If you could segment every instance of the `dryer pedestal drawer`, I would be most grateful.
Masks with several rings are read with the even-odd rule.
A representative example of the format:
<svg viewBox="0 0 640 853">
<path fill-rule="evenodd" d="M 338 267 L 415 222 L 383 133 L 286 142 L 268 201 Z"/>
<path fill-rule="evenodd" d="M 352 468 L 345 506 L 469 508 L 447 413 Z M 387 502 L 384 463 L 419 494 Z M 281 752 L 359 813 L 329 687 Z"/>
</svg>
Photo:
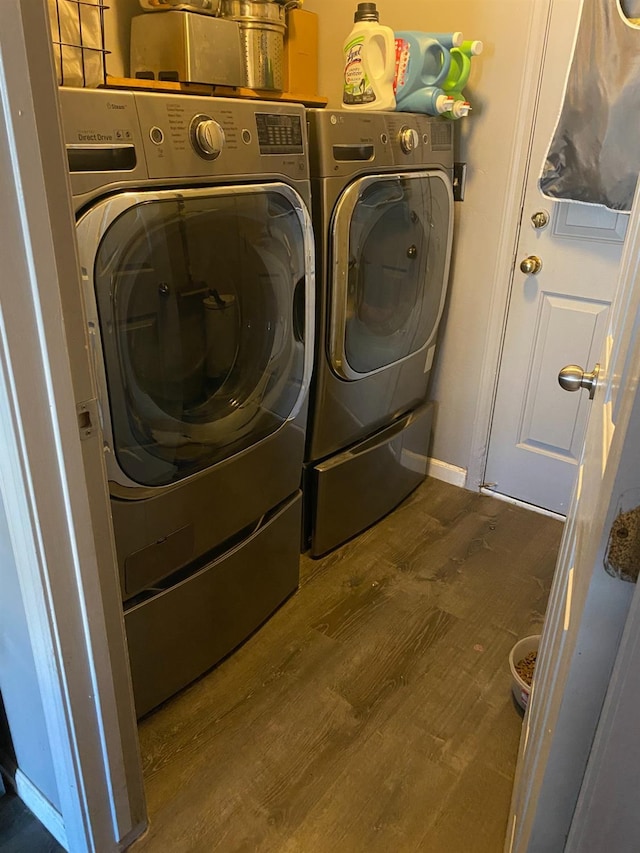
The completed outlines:
<svg viewBox="0 0 640 853">
<path fill-rule="evenodd" d="M 312 468 L 313 491 L 315 498 L 312 523 L 311 556 L 320 556 L 365 529 L 393 509 L 425 478 L 433 412 L 433 403 L 427 403 L 366 440 Z"/>
<path fill-rule="evenodd" d="M 137 715 L 141 716 L 201 675 L 228 654 L 245 639 L 297 588 L 299 575 L 299 537 L 302 493 L 298 492 L 265 523 L 233 549 L 185 579 L 126 611 L 125 621 Z"/>
</svg>

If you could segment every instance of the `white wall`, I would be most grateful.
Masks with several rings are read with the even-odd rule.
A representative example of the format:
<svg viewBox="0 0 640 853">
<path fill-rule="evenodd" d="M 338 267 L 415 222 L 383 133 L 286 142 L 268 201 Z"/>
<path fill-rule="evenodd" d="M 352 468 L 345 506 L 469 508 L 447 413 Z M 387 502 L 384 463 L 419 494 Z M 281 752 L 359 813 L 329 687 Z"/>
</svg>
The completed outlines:
<svg viewBox="0 0 640 853">
<path fill-rule="evenodd" d="M 105 12 L 105 38 L 106 48 L 112 52 L 106 57 L 106 64 L 107 74 L 116 77 L 125 77 L 129 75 L 129 48 L 130 22 L 133 15 L 144 14 L 138 0 L 110 0 L 108 7 Z"/>
<path fill-rule="evenodd" d="M 381 23 L 398 29 L 446 32 L 461 29 L 465 37 L 484 41 L 484 53 L 473 60 L 470 82 L 465 92 L 474 107 L 470 117 L 457 123 L 459 135 L 456 159 L 468 162 L 465 202 L 456 205 L 456 238 L 446 325 L 437 360 L 432 397 L 439 402 L 431 455 L 437 459 L 467 469 L 470 463 L 472 431 L 479 399 L 481 367 L 491 300 L 498 277 L 510 274 L 508 270 L 498 268 L 498 245 L 503 226 L 504 209 L 507 202 L 509 167 L 515 148 L 517 125 L 515 108 L 518 103 L 524 70 L 523 46 L 535 4 L 533 0 L 377 0 Z M 342 61 L 341 44 L 351 28 L 356 3 L 343 0 L 307 0 L 304 7 L 319 14 L 320 44 L 320 91 L 330 97 L 330 107 L 340 105 Z"/>
</svg>

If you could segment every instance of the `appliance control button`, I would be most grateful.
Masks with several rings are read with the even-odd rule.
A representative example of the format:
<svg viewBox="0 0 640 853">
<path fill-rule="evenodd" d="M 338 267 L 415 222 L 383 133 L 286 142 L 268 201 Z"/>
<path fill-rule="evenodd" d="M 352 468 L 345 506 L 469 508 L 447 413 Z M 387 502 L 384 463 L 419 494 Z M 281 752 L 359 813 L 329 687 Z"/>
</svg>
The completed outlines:
<svg viewBox="0 0 640 853">
<path fill-rule="evenodd" d="M 159 145 L 164 141 L 164 134 L 160 127 L 155 126 L 150 129 L 149 135 L 151 140 L 154 144 Z"/>
<path fill-rule="evenodd" d="M 217 158 L 223 149 L 225 142 L 225 137 L 223 129 L 214 119 L 207 115 L 197 115 L 192 120 L 190 130 L 190 134 L 193 146 L 197 154 L 205 159 L 212 160 Z"/>
<path fill-rule="evenodd" d="M 246 144 L 250 144 L 252 137 L 251 132 L 247 129 L 246 128 L 242 130 L 242 134 L 241 134 L 243 142 Z"/>
<path fill-rule="evenodd" d="M 418 145 L 420 140 L 417 132 L 414 128 L 403 127 L 400 131 L 399 135 L 400 147 L 405 154 L 411 153 Z"/>
<path fill-rule="evenodd" d="M 388 136 L 387 134 L 383 132 L 381 135 L 380 139 L 383 144 L 386 144 L 388 141 Z"/>
</svg>

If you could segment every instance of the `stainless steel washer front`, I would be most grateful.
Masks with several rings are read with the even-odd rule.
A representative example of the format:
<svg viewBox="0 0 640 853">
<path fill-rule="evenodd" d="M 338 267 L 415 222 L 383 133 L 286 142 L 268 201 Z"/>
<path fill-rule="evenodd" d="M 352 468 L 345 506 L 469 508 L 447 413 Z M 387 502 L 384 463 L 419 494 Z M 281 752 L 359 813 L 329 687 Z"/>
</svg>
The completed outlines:
<svg viewBox="0 0 640 853">
<path fill-rule="evenodd" d="M 300 530 L 300 485 L 314 338 L 314 255 L 304 109 L 297 105 L 127 92 L 67 89 L 60 92 L 74 202 L 88 336 L 98 391 L 113 523 L 137 709 L 142 715 L 218 661 L 261 624 L 297 585 Z"/>
</svg>

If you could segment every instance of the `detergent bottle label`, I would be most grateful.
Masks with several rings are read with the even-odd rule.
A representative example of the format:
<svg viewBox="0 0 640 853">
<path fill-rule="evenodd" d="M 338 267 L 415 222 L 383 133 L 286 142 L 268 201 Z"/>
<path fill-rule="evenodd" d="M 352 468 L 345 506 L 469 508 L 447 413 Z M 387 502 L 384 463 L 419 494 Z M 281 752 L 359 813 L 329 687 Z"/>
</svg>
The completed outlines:
<svg viewBox="0 0 640 853">
<path fill-rule="evenodd" d="M 410 45 L 407 40 L 400 38 L 395 38 L 395 63 L 394 94 L 405 85 L 407 71 L 410 59 Z"/>
<path fill-rule="evenodd" d="M 365 72 L 363 62 L 363 54 L 364 36 L 360 35 L 355 37 L 345 45 L 345 58 L 344 81 L 343 104 L 357 104 L 370 103 L 376 99 L 376 95 Z"/>
</svg>

